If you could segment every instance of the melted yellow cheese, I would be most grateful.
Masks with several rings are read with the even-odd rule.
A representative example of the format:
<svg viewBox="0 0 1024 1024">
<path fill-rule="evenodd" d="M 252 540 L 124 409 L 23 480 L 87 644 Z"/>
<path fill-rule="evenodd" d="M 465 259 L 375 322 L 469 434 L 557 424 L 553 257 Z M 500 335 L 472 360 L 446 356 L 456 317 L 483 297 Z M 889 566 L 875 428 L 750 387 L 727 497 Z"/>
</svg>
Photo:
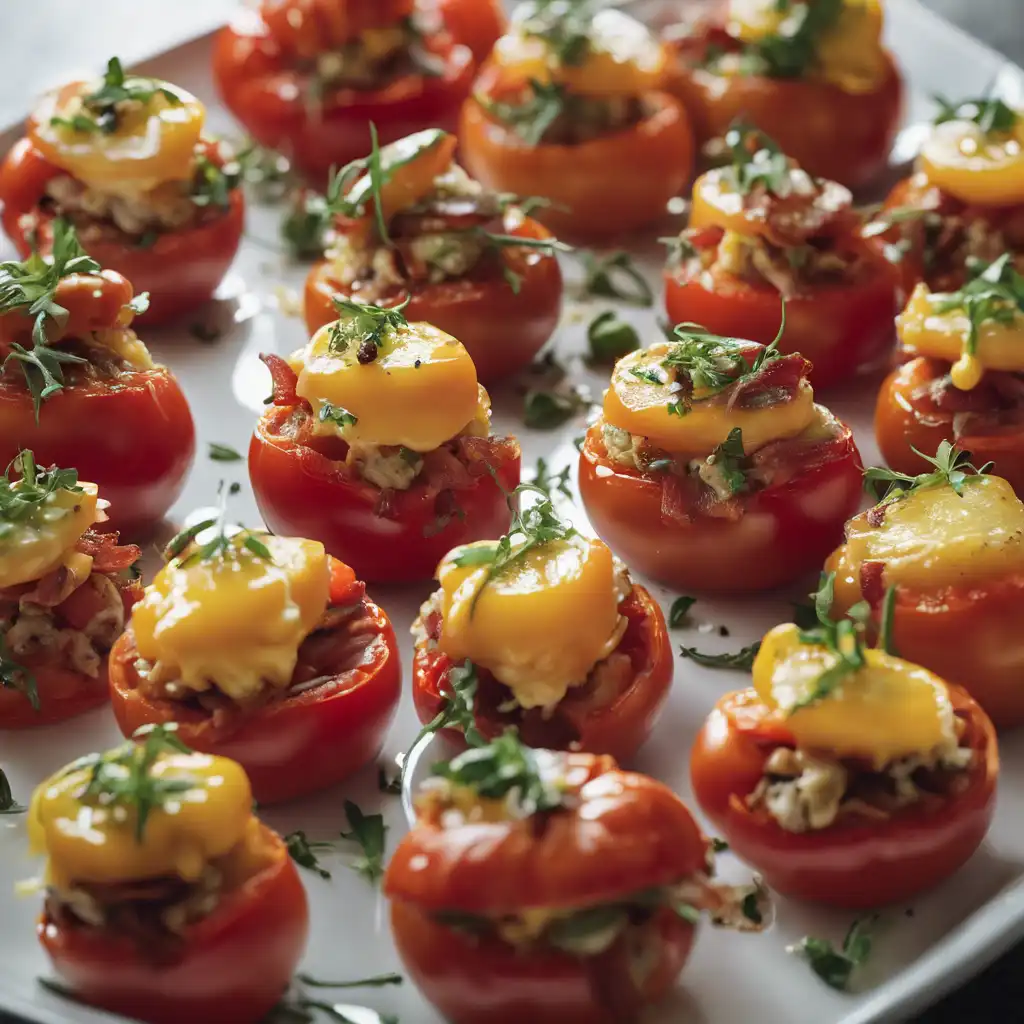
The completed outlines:
<svg viewBox="0 0 1024 1024">
<path fill-rule="evenodd" d="M 787 714 L 786 724 L 800 748 L 826 752 L 836 756 L 870 758 L 876 765 L 914 754 L 924 754 L 948 743 L 954 735 L 952 710 L 946 684 L 930 671 L 875 649 L 865 650 L 866 666 L 844 678 L 839 688 L 814 703 L 792 710 L 814 693 L 820 676 L 835 665 L 839 656 L 822 646 L 799 643 L 800 630 L 793 623 L 775 627 L 764 638 L 753 667 L 753 685 L 767 706 Z"/>
<path fill-rule="evenodd" d="M 918 167 L 930 182 L 965 203 L 991 206 L 1014 205 L 1024 201 L 1024 119 L 1019 111 L 1013 130 L 1008 133 L 985 133 L 976 122 L 965 120 L 953 120 L 934 126 L 923 143 L 918 160 Z"/>
<path fill-rule="evenodd" d="M 1024 507 L 1007 481 L 994 475 L 970 479 L 960 496 L 947 484 L 920 489 L 889 505 L 880 526 L 872 526 L 863 514 L 847 523 L 847 543 L 840 549 L 836 566 L 838 577 L 859 580 L 860 566 L 866 561 L 879 561 L 885 564 L 885 583 L 899 585 L 923 592 L 1019 572 L 1024 562 Z"/>
<path fill-rule="evenodd" d="M 390 332 L 375 361 L 361 365 L 357 359 L 358 345 L 349 345 L 341 354 L 331 350 L 331 324 L 320 329 L 306 346 L 291 356 L 290 363 L 298 375 L 297 394 L 309 401 L 318 421 L 326 405 L 346 411 L 357 419 L 346 425 L 321 420 L 323 429 L 330 430 L 351 443 L 403 446 L 419 453 L 433 450 L 457 435 L 490 406 L 486 392 L 478 384 L 474 363 L 462 343 L 429 324 L 417 323 Z"/>
<path fill-rule="evenodd" d="M 136 837 L 136 816 L 133 808 L 81 796 L 90 779 L 89 767 L 64 769 L 40 785 L 34 793 L 28 815 L 29 838 L 34 850 L 49 857 L 47 880 L 60 887 L 79 882 L 110 883 L 175 875 L 188 880 L 197 879 L 210 859 L 223 856 L 243 838 L 251 818 L 252 794 L 244 769 L 229 759 L 194 753 L 164 753 L 149 771 L 153 779 L 194 781 L 194 786 L 154 807 L 147 818 L 140 842 Z"/>
<path fill-rule="evenodd" d="M 845 0 L 837 21 L 817 39 L 815 59 L 807 74 L 828 82 L 850 93 L 872 92 L 878 89 L 889 71 L 881 42 L 883 19 L 881 0 Z M 774 0 L 729 0 L 727 29 L 730 34 L 748 44 L 757 43 L 771 36 L 790 37 L 797 31 L 804 17 L 802 5 L 780 5 Z"/>
<path fill-rule="evenodd" d="M 74 564 L 72 549 L 87 529 L 97 521 L 98 490 L 95 484 L 80 483 L 81 493 L 64 490 L 53 491 L 29 518 L 13 523 L 0 523 L 0 587 L 10 587 L 40 579 L 64 563 Z"/>
<path fill-rule="evenodd" d="M 977 386 L 986 370 L 1024 372 L 1024 314 L 1014 310 L 1012 323 L 985 320 L 978 325 L 975 353 L 967 352 L 971 328 L 970 318 L 962 308 L 941 312 L 935 310 L 947 296 L 930 293 L 923 282 L 916 287 L 905 309 L 896 319 L 897 330 L 901 343 L 909 352 L 947 361 L 953 364 L 950 373 L 953 384 L 961 390 L 970 390 Z"/>
<path fill-rule="evenodd" d="M 544 38 L 524 31 L 524 25 L 533 16 L 532 5 L 524 3 L 517 12 L 509 33 L 497 41 L 492 60 L 522 81 L 557 82 L 577 94 L 598 98 L 636 95 L 659 87 L 665 74 L 667 59 L 665 50 L 645 25 L 619 10 L 601 10 L 592 18 L 588 34 L 589 46 L 577 63 L 563 63 Z"/>
<path fill-rule="evenodd" d="M 812 386 L 805 379 L 791 402 L 773 408 L 757 409 L 728 408 L 725 402 L 713 404 L 701 401 L 704 392 L 695 391 L 693 408 L 685 415 L 679 416 L 670 412 L 670 406 L 678 397 L 673 370 L 662 367 L 661 363 L 671 346 L 665 342 L 630 353 L 618 362 L 613 371 L 610 388 L 605 393 L 603 410 L 606 422 L 631 434 L 647 438 L 653 445 L 673 452 L 706 453 L 726 440 L 731 430 L 741 428 L 745 450 L 749 452 L 773 440 L 796 436 L 813 423 L 816 417 Z M 660 377 L 660 384 L 647 377 L 652 374 Z"/>
<path fill-rule="evenodd" d="M 132 102 L 120 106 L 116 131 L 79 131 L 62 123 L 52 123 L 55 117 L 65 121 L 90 114 L 82 105 L 83 98 L 97 89 L 102 83 L 81 83 L 46 97 L 33 116 L 32 138 L 37 147 L 48 160 L 95 190 L 132 196 L 152 190 L 164 182 L 188 180 L 193 175 L 195 146 L 199 142 L 205 118 L 205 108 L 191 93 L 165 82 L 145 80 L 145 88 L 156 90 L 147 104 Z M 180 101 L 172 103 L 159 89 L 166 89 Z"/>
<path fill-rule="evenodd" d="M 269 561 L 250 552 L 236 539 L 226 555 L 182 564 L 176 559 L 160 570 L 133 611 L 132 626 L 139 655 L 153 664 L 159 662 L 165 675 L 198 692 L 214 686 L 239 703 L 261 692 L 267 685 L 284 689 L 291 683 L 299 646 L 321 618 L 328 604 L 330 571 L 323 545 L 315 541 L 268 536 L 261 538 L 273 556 Z"/>
<path fill-rule="evenodd" d="M 596 663 L 609 655 L 618 644 L 625 622 L 620 616 L 615 562 L 610 550 L 600 541 L 577 537 L 532 548 L 488 581 L 489 565 L 456 566 L 458 555 L 482 544 L 454 548 L 442 561 L 437 573 L 442 592 L 442 630 L 438 647 L 456 662 L 467 658 L 485 668 L 511 689 L 521 707 L 551 707 L 563 698 L 570 687 L 583 683 Z"/>
</svg>

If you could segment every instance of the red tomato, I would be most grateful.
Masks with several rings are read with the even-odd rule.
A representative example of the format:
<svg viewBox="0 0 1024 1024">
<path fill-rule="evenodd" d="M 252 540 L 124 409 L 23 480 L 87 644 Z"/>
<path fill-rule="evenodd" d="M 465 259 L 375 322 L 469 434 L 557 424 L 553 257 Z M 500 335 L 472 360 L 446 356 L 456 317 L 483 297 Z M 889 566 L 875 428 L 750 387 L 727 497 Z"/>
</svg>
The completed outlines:
<svg viewBox="0 0 1024 1024">
<path fill-rule="evenodd" d="M 764 773 L 765 761 L 780 744 L 777 736 L 761 734 L 756 707 L 761 703 L 752 689 L 726 695 L 718 702 L 698 736 L 691 755 L 691 781 L 698 804 L 735 853 L 762 874 L 770 887 L 787 896 L 840 907 L 869 908 L 902 901 L 943 881 L 961 867 L 983 841 L 994 811 L 998 758 L 995 728 L 980 707 L 956 686 L 949 689 L 955 712 L 965 722 L 969 744 L 976 753 L 976 762 L 969 772 L 965 788 L 940 801 L 926 801 L 903 808 L 883 821 L 847 815 L 826 829 L 797 834 L 785 831 L 765 813 L 751 812 L 744 802 Z M 770 723 L 770 730 L 777 732 L 780 726 Z"/>
<path fill-rule="evenodd" d="M 410 300 L 404 311 L 410 322 L 426 321 L 459 339 L 470 353 L 481 381 L 485 383 L 504 377 L 528 366 L 558 326 L 562 297 L 562 275 L 556 256 L 539 254 L 527 248 L 504 247 L 499 260 L 488 261 L 463 278 L 436 283 L 414 284 L 411 289 L 398 289 L 382 303 L 389 306 Z M 304 308 L 306 324 L 311 336 L 324 325 L 339 317 L 332 300 L 337 296 L 349 298 L 359 294 L 337 280 L 331 261 L 323 261 L 314 266 L 306 280 Z M 525 238 L 551 238 L 550 232 L 531 218 L 507 232 Z M 502 271 L 514 273 L 519 279 L 518 291 L 513 291 Z"/>
<path fill-rule="evenodd" d="M 139 319 L 149 327 L 184 317 L 209 300 L 232 263 L 239 247 L 244 225 L 244 197 L 240 187 L 230 193 L 230 207 L 223 215 L 195 226 L 161 233 L 149 247 L 129 244 L 116 237 L 100 237 L 86 242 L 87 252 L 103 266 L 122 273 L 131 280 L 137 293 L 150 292 L 150 307 Z M 29 138 L 21 139 L 9 152 L 0 168 L 0 201 L 3 205 L 2 224 L 23 259 L 31 253 L 33 236 L 44 253 L 52 245 L 53 212 L 40 204 L 47 180 L 64 172 L 40 155 Z M 223 162 L 215 142 L 207 145 L 207 156 L 219 163 Z"/>
<path fill-rule="evenodd" d="M 903 658 L 925 667 L 963 688 L 978 702 L 998 728 L 1010 728 L 1024 724 L 1024 690 L 1019 684 L 1024 675 L 1024 645 L 1021 638 L 1019 610 L 1024 604 L 1024 576 L 1013 575 L 926 591 L 897 586 L 893 626 L 893 645 Z M 845 615 L 849 607 L 863 599 L 869 601 L 876 626 L 880 623 L 881 607 L 885 591 L 885 566 L 883 562 L 861 563 L 854 579 L 837 578 L 833 616 Z M 840 547 L 826 562 L 825 571 L 834 571 L 844 550 Z"/>
<path fill-rule="evenodd" d="M 504 34 L 508 22 L 499 0 L 437 0 L 437 5 L 446 28 L 455 41 L 469 47 L 478 63 L 483 62 L 489 55 L 498 39 Z"/>
<path fill-rule="evenodd" d="M 547 197 L 557 205 L 536 212 L 538 217 L 560 236 L 607 237 L 637 229 L 664 217 L 668 200 L 679 194 L 692 174 L 693 144 L 688 119 L 679 104 L 664 93 L 653 93 L 645 98 L 653 111 L 637 125 L 574 145 L 526 144 L 515 132 L 493 119 L 474 98 L 463 106 L 460 131 L 461 158 L 471 175 L 495 191 Z M 475 91 L 500 102 L 519 86 L 502 83 L 498 69 L 490 64 L 483 69 Z"/>
<path fill-rule="evenodd" d="M 288 536 L 302 536 L 320 540 L 334 556 L 352 566 L 361 579 L 379 582 L 406 582 L 431 578 L 441 558 L 453 547 L 473 541 L 501 537 L 512 520 L 504 492 L 512 492 L 520 481 L 520 458 L 517 445 L 506 443 L 497 456 L 496 480 L 486 473 L 474 476 L 464 484 L 442 489 L 419 485 L 388 495 L 386 506 L 382 506 L 382 491 L 358 478 L 345 464 L 315 449 L 316 438 L 297 439 L 289 426 L 297 407 L 283 406 L 269 408 L 258 421 L 249 451 L 250 478 L 261 515 L 273 532 Z M 439 500 L 448 493 L 455 505 L 439 514 Z"/>
<path fill-rule="evenodd" d="M 508 727 L 516 727 L 523 742 L 531 746 L 609 754 L 618 760 L 629 761 L 646 740 L 656 722 L 670 689 L 674 668 L 673 651 L 662 611 L 645 588 L 635 584 L 631 595 L 619 608 L 629 623 L 616 652 L 630 656 L 633 677 L 617 695 L 594 694 L 592 686 L 570 691 L 551 713 L 540 709 L 500 711 L 510 692 L 487 671 L 478 668 L 479 681 L 474 716 L 478 730 L 489 739 L 501 735 Z M 421 722 L 430 722 L 444 707 L 447 671 L 454 665 L 451 659 L 437 650 L 416 650 L 413 674 L 413 700 Z"/>
<path fill-rule="evenodd" d="M 879 449 L 886 463 L 900 472 L 916 474 L 934 469 L 913 451 L 912 447 L 926 453 L 936 451 L 940 442 L 946 440 L 972 453 L 975 465 L 995 461 L 995 472 L 1009 481 L 1018 495 L 1024 495 L 1024 406 L 1019 375 L 989 371 L 974 391 L 962 392 L 952 386 L 948 378 L 949 364 L 919 356 L 906 362 L 891 373 L 880 388 L 875 415 L 875 433 Z M 959 430 L 953 423 L 960 416 Z"/>
<path fill-rule="evenodd" d="M 366 598 L 365 615 L 307 639 L 300 651 L 295 681 L 324 677 L 324 682 L 252 712 L 216 715 L 174 701 L 149 699 L 139 691 L 135 662 L 138 656 L 131 627 L 120 637 L 111 653 L 110 690 L 113 711 L 123 734 L 129 738 L 143 724 L 177 722 L 180 739 L 193 749 L 230 758 L 242 764 L 251 781 L 255 799 L 262 804 L 281 802 L 315 792 L 345 779 L 378 756 L 401 694 L 401 670 L 394 632 L 385 612 Z"/>
<path fill-rule="evenodd" d="M 875 92 L 853 94 L 821 80 L 769 78 L 755 75 L 722 75 L 699 65 L 711 35 L 722 31 L 713 25 L 704 33 L 680 41 L 677 62 L 666 88 L 684 104 L 692 120 L 698 148 L 714 138 L 723 137 L 734 120 L 741 119 L 772 137 L 784 151 L 810 173 L 856 189 L 869 183 L 884 170 L 902 117 L 903 87 L 901 76 L 891 57 L 887 55 L 888 74 Z"/>
<path fill-rule="evenodd" d="M 896 270 L 881 256 L 871 257 L 864 278 L 847 284 L 816 287 L 786 300 L 786 326 L 779 347 L 783 353 L 799 352 L 814 364 L 809 378 L 816 390 L 850 382 L 856 374 L 880 364 L 895 342 L 894 317 L 898 311 Z M 697 261 L 692 261 L 693 270 L 678 269 L 666 271 L 666 309 L 671 323 L 696 322 L 719 335 L 747 339 L 768 345 L 777 334 L 781 319 L 782 302 L 779 290 L 767 284 L 752 284 L 728 273 L 715 271 L 712 277 L 697 268 Z"/>
<path fill-rule="evenodd" d="M 592 525 L 602 539 L 632 568 L 676 588 L 738 593 L 769 589 L 788 583 L 818 566 L 842 536 L 843 524 L 859 507 L 862 481 L 860 456 L 848 427 L 830 447 L 825 459 L 800 470 L 780 486 L 772 486 L 743 499 L 743 514 L 737 521 L 697 514 L 687 518 L 663 516 L 663 481 L 659 475 L 643 474 L 608 459 L 599 424 L 589 429 L 582 449 L 579 470 L 580 494 Z"/>
<path fill-rule="evenodd" d="M 37 423 L 31 396 L 18 372 L 0 376 L 0 464 L 7 465 L 24 447 L 33 450 L 38 464 L 77 468 L 80 479 L 98 484 L 101 495 L 110 502 L 110 527 L 132 536 L 146 531 L 160 521 L 181 492 L 195 453 L 195 431 L 189 407 L 178 382 L 166 368 L 121 371 L 108 380 L 87 378 L 71 366 L 65 370 L 66 386 L 43 403 Z"/>
<path fill-rule="evenodd" d="M 579 791 L 579 806 L 545 815 L 543 828 L 532 818 L 489 822 L 463 827 L 440 827 L 436 821 L 421 819 L 395 850 L 384 880 L 384 892 L 392 900 L 391 921 L 396 945 L 408 972 L 428 1000 L 453 1024 L 616 1024 L 634 1019 L 644 1005 L 661 999 L 673 985 L 688 956 L 693 937 L 693 926 L 670 911 L 656 913 L 649 923 L 649 971 L 641 976 L 630 971 L 626 942 L 619 940 L 597 957 L 579 957 L 540 947 L 519 950 L 492 937 L 468 938 L 442 924 L 435 915 L 443 911 L 495 918 L 525 909 L 578 908 L 620 901 L 643 889 L 675 883 L 706 870 L 706 842 L 686 807 L 667 787 L 647 777 L 618 770 L 611 759 L 572 754 L 577 768 L 589 768 L 589 779 Z"/>
<path fill-rule="evenodd" d="M 281 46 L 279 19 L 270 24 L 267 4 L 262 11 L 241 11 L 234 23 L 223 29 L 216 39 L 213 61 L 215 82 L 226 105 L 259 143 L 281 151 L 316 184 L 324 184 L 331 169 L 364 157 L 371 150 L 369 124 L 376 124 L 382 146 L 430 126 L 455 130 L 461 102 L 470 94 L 475 65 L 470 49 L 452 43 L 445 33 L 426 37 L 424 47 L 444 64 L 440 75 L 405 74 L 376 89 L 360 90 L 345 88 L 329 91 L 319 102 L 313 101 L 311 73 L 301 66 L 325 46 L 322 38 L 312 53 L 290 51 L 294 39 Z"/>
<path fill-rule="evenodd" d="M 210 915 L 186 927 L 181 955 L 170 962 L 145 956 L 131 938 L 88 926 L 68 927 L 41 917 L 36 931 L 59 977 L 85 1002 L 147 1024 L 257 1024 L 280 1000 L 303 953 L 308 935 L 308 907 L 303 887 L 282 839 L 261 825 L 261 841 L 267 851 L 267 864 L 236 888 L 227 892 Z"/>
</svg>

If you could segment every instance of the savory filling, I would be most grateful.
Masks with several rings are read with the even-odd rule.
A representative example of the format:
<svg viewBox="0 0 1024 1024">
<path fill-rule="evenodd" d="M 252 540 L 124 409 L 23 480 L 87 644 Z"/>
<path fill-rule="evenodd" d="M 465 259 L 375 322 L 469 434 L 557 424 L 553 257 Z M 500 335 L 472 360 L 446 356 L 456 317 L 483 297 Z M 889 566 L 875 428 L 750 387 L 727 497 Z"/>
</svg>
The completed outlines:
<svg viewBox="0 0 1024 1024">
<path fill-rule="evenodd" d="M 339 233 L 326 253 L 337 281 L 361 301 L 376 303 L 413 284 L 434 284 L 465 277 L 496 252 L 481 229 L 490 221 L 500 220 L 499 231 L 509 232 L 521 223 L 522 214 L 501 197 L 486 190 L 457 165 L 453 165 L 448 171 L 435 179 L 432 192 L 394 217 L 389 227 L 392 245 L 382 245 L 373 240 L 363 242 L 347 233 Z"/>
<path fill-rule="evenodd" d="M 764 775 L 746 801 L 748 808 L 766 813 L 788 832 L 801 833 L 828 828 L 838 820 L 850 816 L 883 820 L 907 806 L 945 798 L 962 790 L 968 784 L 968 774 L 974 762 L 973 749 L 963 744 L 963 719 L 954 718 L 959 736 L 924 755 L 916 755 L 895 759 L 876 769 L 854 760 L 838 760 L 824 754 L 786 747 L 778 747 L 766 762 Z"/>
<path fill-rule="evenodd" d="M 40 205 L 46 213 L 73 223 L 82 245 L 106 239 L 126 240 L 138 247 L 147 248 L 163 233 L 194 227 L 221 217 L 229 203 L 228 195 L 240 182 L 240 168 L 230 163 L 222 168 L 207 156 L 213 143 L 202 141 L 196 146 L 193 175 L 190 179 L 167 181 L 145 192 L 127 188 L 119 190 L 90 186 L 68 174 L 58 175 L 48 181 Z M 26 218 L 36 218 L 36 213 L 27 213 Z"/>
</svg>

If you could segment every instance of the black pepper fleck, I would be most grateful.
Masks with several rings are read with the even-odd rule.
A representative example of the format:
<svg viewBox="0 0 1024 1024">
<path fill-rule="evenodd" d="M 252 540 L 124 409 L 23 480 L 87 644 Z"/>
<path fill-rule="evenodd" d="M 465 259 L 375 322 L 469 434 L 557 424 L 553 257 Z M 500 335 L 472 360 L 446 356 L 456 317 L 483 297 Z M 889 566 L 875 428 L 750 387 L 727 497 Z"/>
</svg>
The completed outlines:
<svg viewBox="0 0 1024 1024">
<path fill-rule="evenodd" d="M 729 637 L 730 633 L 729 629 L 725 626 L 721 624 L 718 629 L 719 636 L 724 637 Z"/>
<path fill-rule="evenodd" d="M 376 344 L 370 340 L 362 342 L 357 352 L 357 361 L 364 366 L 375 361 L 378 354 L 378 350 Z"/>
<path fill-rule="evenodd" d="M 416 359 L 414 363 L 414 368 L 418 370 L 421 366 L 421 361 L 420 359 Z"/>
</svg>

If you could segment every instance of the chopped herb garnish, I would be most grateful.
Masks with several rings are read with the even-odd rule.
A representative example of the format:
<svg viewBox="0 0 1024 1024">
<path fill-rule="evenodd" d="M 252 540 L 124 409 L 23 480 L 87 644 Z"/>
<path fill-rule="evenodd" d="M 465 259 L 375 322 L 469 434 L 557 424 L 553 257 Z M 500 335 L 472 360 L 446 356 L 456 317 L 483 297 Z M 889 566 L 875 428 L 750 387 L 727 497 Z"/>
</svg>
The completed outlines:
<svg viewBox="0 0 1024 1024">
<path fill-rule="evenodd" d="M 732 161 L 725 171 L 736 191 L 745 196 L 759 186 L 774 194 L 783 195 L 788 189 L 790 160 L 774 140 L 750 125 L 735 121 L 724 136 Z"/>
<path fill-rule="evenodd" d="M 598 315 L 588 326 L 588 342 L 591 360 L 598 363 L 612 363 L 619 358 L 640 347 L 640 339 L 637 331 L 632 325 L 620 319 L 614 311 L 607 311 Z"/>
<path fill-rule="evenodd" d="M 90 778 L 78 798 L 83 801 L 94 800 L 106 808 L 112 805 L 133 809 L 135 813 L 134 835 L 137 843 L 142 843 L 147 822 L 152 812 L 163 807 L 166 802 L 180 798 L 183 794 L 202 785 L 197 779 L 186 777 L 171 778 L 153 775 L 152 771 L 161 756 L 192 752 L 176 735 L 177 723 L 141 726 L 128 742 L 108 752 L 91 754 L 77 760 L 65 769 L 65 773 L 88 769 Z"/>
<path fill-rule="evenodd" d="M 881 610 L 878 644 L 879 648 L 891 655 L 898 656 L 895 649 L 893 636 L 894 626 L 896 590 L 895 586 L 890 586 L 887 590 L 884 597 Z"/>
<path fill-rule="evenodd" d="M 562 804 L 563 792 L 557 783 L 544 777 L 540 769 L 540 760 L 536 752 L 521 742 L 515 730 L 511 729 L 484 746 L 471 748 L 450 761 L 434 764 L 431 774 L 446 779 L 454 785 L 470 788 L 479 796 L 488 799 L 505 799 L 513 793 L 518 810 L 525 816 L 558 808 Z"/>
<path fill-rule="evenodd" d="M 606 297 L 642 307 L 650 307 L 654 301 L 653 289 L 641 271 L 636 267 L 630 254 L 624 251 L 615 251 L 600 257 L 585 250 L 577 250 L 582 261 L 585 273 L 582 289 L 585 295 Z"/>
<path fill-rule="evenodd" d="M 563 87 L 555 83 L 543 83 L 532 78 L 528 83 L 530 94 L 520 102 L 495 101 L 481 93 L 475 94 L 474 99 L 488 115 L 514 131 L 527 146 L 538 146 L 550 128 L 564 111 L 566 104 L 566 93 Z"/>
<path fill-rule="evenodd" d="M 749 672 L 752 668 L 754 660 L 760 648 L 760 640 L 733 653 L 713 654 L 699 651 L 695 648 L 682 646 L 680 652 L 682 656 L 691 660 L 698 664 L 708 668 L 744 671 Z"/>
<path fill-rule="evenodd" d="M 284 836 L 285 842 L 290 856 L 299 866 L 315 872 L 323 879 L 330 879 L 332 874 L 321 866 L 315 852 L 334 849 L 334 844 L 328 841 L 309 841 L 304 830 L 296 830 Z"/>
<path fill-rule="evenodd" d="M 60 492 L 83 493 L 83 489 L 78 483 L 77 470 L 52 467 L 40 469 L 31 450 L 23 449 L 9 465 L 0 480 L 0 523 L 12 524 L 33 518 L 47 505 L 52 497 Z M 16 479 L 12 473 L 18 474 Z"/>
<path fill-rule="evenodd" d="M 729 843 L 719 837 L 711 837 L 710 842 L 712 851 L 717 854 L 729 851 Z"/>
<path fill-rule="evenodd" d="M 1013 132 L 1020 116 L 1019 112 L 997 97 L 975 98 L 952 102 L 937 94 L 933 98 L 940 108 L 932 123 L 936 125 L 951 121 L 969 121 L 977 124 L 984 134 L 1008 134 Z"/>
<path fill-rule="evenodd" d="M 345 800 L 344 807 L 351 831 L 340 833 L 342 839 L 355 841 L 364 852 L 349 866 L 372 883 L 376 883 L 383 875 L 383 860 L 385 849 L 387 827 L 384 823 L 383 816 L 379 814 L 365 814 L 353 801 Z"/>
<path fill-rule="evenodd" d="M 402 762 L 403 776 L 409 760 L 408 755 L 424 737 L 448 728 L 461 732 L 470 746 L 478 746 L 487 742 L 475 725 L 475 700 L 478 683 L 478 678 L 475 665 L 467 659 L 463 664 L 451 666 L 439 684 L 439 692 L 443 700 L 442 708 L 429 723 L 425 724 L 415 738 Z"/>
<path fill-rule="evenodd" d="M 854 972 L 866 962 L 871 952 L 873 939 L 872 930 L 878 919 L 878 914 L 855 919 L 849 928 L 843 941 L 841 950 L 837 951 L 829 940 L 808 936 L 788 948 L 789 952 L 803 956 L 817 975 L 829 986 L 841 991 L 847 991 Z"/>
<path fill-rule="evenodd" d="M 551 472 L 545 459 L 542 457 L 538 458 L 532 484 L 551 498 L 556 492 L 568 499 L 572 499 L 573 495 L 569 483 L 573 467 L 565 466 L 556 474 Z"/>
<path fill-rule="evenodd" d="M 3 770 L 0 768 L 0 815 L 10 815 L 23 813 L 27 809 L 15 800 L 7 777 Z"/>
<path fill-rule="evenodd" d="M 743 73 L 778 78 L 800 78 L 816 63 L 819 42 L 824 33 L 834 28 L 842 12 L 846 0 L 817 0 L 813 3 L 794 4 L 789 0 L 776 0 L 777 9 L 787 15 L 778 32 L 766 35 L 745 44 L 741 69 Z"/>
<path fill-rule="evenodd" d="M 604 5 L 604 0 L 535 0 L 525 6 L 525 15 L 517 19 L 516 27 L 524 36 L 541 40 L 548 52 L 561 66 L 578 66 L 582 64 L 590 52 L 593 19 Z"/>
<path fill-rule="evenodd" d="M 700 911 L 695 907 L 689 904 L 678 902 L 671 905 L 674 912 L 683 920 L 694 925 L 699 924 L 701 919 Z"/>
<path fill-rule="evenodd" d="M 677 628 L 683 625 L 688 619 L 690 610 L 697 601 L 696 597 L 688 596 L 680 596 L 674 600 L 670 608 L 669 617 L 669 626 L 672 628 Z"/>
<path fill-rule="evenodd" d="M 980 479 L 994 467 L 992 461 L 976 468 L 971 462 L 971 453 L 944 440 L 939 444 L 935 457 L 929 456 L 912 447 L 913 452 L 936 468 L 932 471 L 912 476 L 884 467 L 870 467 L 864 471 L 864 483 L 866 491 L 880 504 L 899 500 L 919 490 L 940 486 L 949 486 L 961 497 L 967 485 Z"/>
<path fill-rule="evenodd" d="M 747 463 L 747 458 L 744 452 L 741 427 L 734 427 L 730 431 L 725 441 L 714 448 L 706 463 L 712 465 L 720 474 L 732 496 L 747 490 L 748 484 L 744 469 Z"/>
<path fill-rule="evenodd" d="M 589 406 L 589 403 L 577 389 L 532 389 L 527 391 L 524 397 L 523 418 L 526 426 L 533 429 L 548 430 L 558 427 Z"/>
<path fill-rule="evenodd" d="M 235 449 L 230 446 L 211 441 L 208 446 L 208 456 L 211 460 L 216 461 L 229 462 L 242 460 L 243 456 Z"/>
<path fill-rule="evenodd" d="M 322 423 L 331 423 L 341 428 L 357 425 L 358 418 L 343 407 L 334 405 L 326 401 L 321 404 L 317 419 Z"/>
<path fill-rule="evenodd" d="M 338 297 L 333 300 L 339 316 L 338 321 L 331 326 L 329 333 L 329 349 L 333 354 L 341 355 L 356 347 L 356 359 L 362 364 L 374 361 L 391 334 L 408 326 L 408 321 L 404 314 L 410 298 L 395 307 L 384 307 Z"/>
<path fill-rule="evenodd" d="M 316 259 L 322 256 L 327 245 L 327 236 L 333 220 L 333 214 L 325 197 L 311 190 L 303 188 L 294 192 L 288 209 L 281 223 L 280 234 L 291 255 L 298 260 Z"/>
<path fill-rule="evenodd" d="M 265 561 L 273 561 L 270 550 L 257 534 L 240 526 L 230 534 L 226 517 L 226 495 L 238 493 L 236 488 L 226 490 L 223 479 L 218 485 L 218 517 L 204 520 L 180 531 L 164 548 L 163 555 L 166 561 L 177 560 L 179 567 L 185 568 L 197 562 L 212 560 L 216 558 L 237 557 L 242 549 Z M 195 544 L 197 536 L 210 528 L 217 528 L 215 536 L 187 554 L 186 549 Z"/>
<path fill-rule="evenodd" d="M 0 634 L 0 689 L 8 689 L 24 693 L 34 711 L 38 713 L 41 707 L 37 683 L 34 675 L 29 669 L 13 659 L 8 650 L 5 637 Z"/>
<path fill-rule="evenodd" d="M 240 186 L 242 178 L 242 167 L 235 161 L 230 161 L 222 166 L 204 156 L 196 156 L 194 163 L 194 173 L 190 193 L 193 204 L 202 207 L 212 206 L 224 210 L 229 209 L 231 202 L 231 193 Z"/>
<path fill-rule="evenodd" d="M 86 359 L 49 345 L 47 331 L 49 321 L 61 328 L 68 321 L 69 311 L 57 303 L 55 297 L 61 281 L 72 274 L 99 273 L 100 265 L 85 253 L 78 241 L 74 228 L 59 218 L 53 222 L 52 256 L 45 258 L 36 250 L 27 260 L 0 262 L 0 316 L 18 311 L 34 319 L 32 334 L 33 347 L 29 350 L 17 343 L 10 343 L 10 351 L 0 368 L 5 370 L 10 363 L 20 363 L 28 389 L 32 395 L 37 423 L 42 402 L 64 387 L 63 364 L 86 364 Z"/>
<path fill-rule="evenodd" d="M 321 988 L 348 989 L 366 987 L 381 987 L 404 984 L 404 980 L 401 974 L 393 972 L 350 981 L 326 981 L 317 979 L 305 973 L 297 974 L 297 980 L 302 984 L 310 987 Z"/>
</svg>

